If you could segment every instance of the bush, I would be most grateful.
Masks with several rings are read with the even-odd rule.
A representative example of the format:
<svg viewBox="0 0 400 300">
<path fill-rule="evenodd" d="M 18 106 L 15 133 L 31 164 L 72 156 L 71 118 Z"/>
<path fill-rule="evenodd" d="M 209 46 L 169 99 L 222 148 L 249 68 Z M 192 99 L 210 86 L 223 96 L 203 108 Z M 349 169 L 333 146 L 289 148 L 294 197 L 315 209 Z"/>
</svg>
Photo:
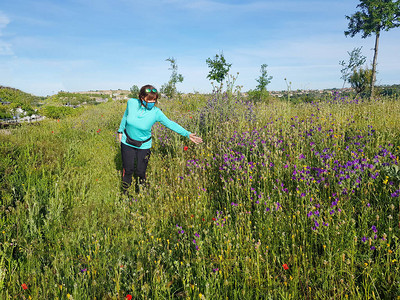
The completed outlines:
<svg viewBox="0 0 400 300">
<path fill-rule="evenodd" d="M 260 102 L 265 102 L 268 100 L 269 96 L 269 92 L 265 90 L 261 91 L 262 90 L 250 90 L 247 92 L 250 101 L 257 102 L 262 101 Z"/>
<path fill-rule="evenodd" d="M 365 92 L 370 85 L 371 84 L 372 76 L 372 70 L 367 68 L 359 68 L 358 70 L 354 70 L 353 74 L 350 77 L 348 81 L 355 90 L 357 94 L 361 94 Z"/>
<path fill-rule="evenodd" d="M 12 115 L 8 107 L 4 105 L 0 105 L 0 119 L 8 119 L 12 118 Z"/>
<path fill-rule="evenodd" d="M 55 119 L 59 119 L 69 115 L 71 115 L 74 113 L 74 109 L 71 107 L 61 106 L 63 107 L 51 106 L 47 106 L 42 109 L 42 114 L 47 117 Z"/>
</svg>

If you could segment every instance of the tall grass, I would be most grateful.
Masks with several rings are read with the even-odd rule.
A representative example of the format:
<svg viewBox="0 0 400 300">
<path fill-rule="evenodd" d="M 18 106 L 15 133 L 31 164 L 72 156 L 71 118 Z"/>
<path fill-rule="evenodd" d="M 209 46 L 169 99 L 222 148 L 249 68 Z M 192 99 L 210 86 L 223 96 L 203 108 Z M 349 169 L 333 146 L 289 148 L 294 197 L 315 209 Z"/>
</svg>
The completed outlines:
<svg viewBox="0 0 400 300">
<path fill-rule="evenodd" d="M 173 100 L 162 100 L 160 106 L 168 117 L 202 136 L 204 144 L 196 145 L 157 124 L 153 129 L 153 147 L 148 172 L 149 187 L 127 198 L 121 197 L 121 161 L 116 132 L 125 108 L 125 103 L 111 102 L 82 110 L 81 115 L 13 129 L 11 135 L 0 135 L 1 212 L 0 227 L 0 299 L 124 299 L 129 294 L 134 299 L 363 299 L 394 299 L 400 295 L 399 203 L 400 103 L 388 100 L 364 101 L 334 95 L 330 100 L 298 105 L 279 101 L 254 105 L 238 94 L 215 94 L 208 96 L 194 95 Z"/>
</svg>

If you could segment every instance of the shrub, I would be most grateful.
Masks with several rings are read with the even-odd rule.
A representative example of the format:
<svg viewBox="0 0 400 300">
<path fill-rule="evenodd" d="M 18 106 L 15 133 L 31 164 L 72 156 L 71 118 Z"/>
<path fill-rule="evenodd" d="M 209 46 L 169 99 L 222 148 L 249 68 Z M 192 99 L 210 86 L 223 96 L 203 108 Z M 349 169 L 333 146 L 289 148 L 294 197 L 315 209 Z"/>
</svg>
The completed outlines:
<svg viewBox="0 0 400 300">
<path fill-rule="evenodd" d="M 55 119 L 59 119 L 69 115 L 71 115 L 74 113 L 74 109 L 71 107 L 61 106 L 63 107 L 51 106 L 47 106 L 42 109 L 42 114 L 47 117 Z"/>
<path fill-rule="evenodd" d="M 365 92 L 368 87 L 371 83 L 372 77 L 372 70 L 367 68 L 359 68 L 358 70 L 354 70 L 352 75 L 351 75 L 349 79 L 349 83 L 351 84 L 352 88 L 354 88 L 357 94 L 361 94 Z"/>
</svg>

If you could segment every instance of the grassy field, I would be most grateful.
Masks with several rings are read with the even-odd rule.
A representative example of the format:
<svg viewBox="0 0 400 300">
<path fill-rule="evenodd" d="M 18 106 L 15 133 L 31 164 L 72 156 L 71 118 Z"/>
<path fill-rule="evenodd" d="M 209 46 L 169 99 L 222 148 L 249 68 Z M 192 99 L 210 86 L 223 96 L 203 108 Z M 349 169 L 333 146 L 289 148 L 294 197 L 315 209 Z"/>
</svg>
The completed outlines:
<svg viewBox="0 0 400 300">
<path fill-rule="evenodd" d="M 148 172 L 149 187 L 126 198 L 121 196 L 121 157 L 116 132 L 127 103 L 114 101 L 81 109 L 80 114 L 57 120 L 46 120 L 36 125 L 24 125 L 0 136 L 1 217 L 0 222 L 0 299 L 164 299 L 400 299 L 400 216 L 399 212 L 400 186 L 400 102 L 388 99 L 365 101 L 333 95 L 330 99 L 296 105 L 272 99 L 269 103 L 251 103 L 236 95 L 215 94 L 211 96 L 195 95 L 169 100 L 162 100 L 159 106 L 169 118 L 203 137 L 204 143 L 197 145 L 159 125 L 153 127 L 153 147 Z"/>
</svg>

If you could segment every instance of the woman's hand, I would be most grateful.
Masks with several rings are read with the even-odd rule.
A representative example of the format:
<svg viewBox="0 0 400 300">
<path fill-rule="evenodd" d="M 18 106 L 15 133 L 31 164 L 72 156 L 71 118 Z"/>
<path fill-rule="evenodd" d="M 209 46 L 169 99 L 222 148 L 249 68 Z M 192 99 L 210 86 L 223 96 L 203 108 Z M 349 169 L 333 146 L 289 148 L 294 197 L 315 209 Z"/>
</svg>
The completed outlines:
<svg viewBox="0 0 400 300">
<path fill-rule="evenodd" d="M 121 143 L 122 137 L 122 133 L 118 133 L 119 141 L 119 143 Z"/>
<path fill-rule="evenodd" d="M 203 142 L 202 138 L 198 136 L 194 133 L 192 133 L 189 135 L 189 139 L 196 144 L 202 143 Z"/>
</svg>

